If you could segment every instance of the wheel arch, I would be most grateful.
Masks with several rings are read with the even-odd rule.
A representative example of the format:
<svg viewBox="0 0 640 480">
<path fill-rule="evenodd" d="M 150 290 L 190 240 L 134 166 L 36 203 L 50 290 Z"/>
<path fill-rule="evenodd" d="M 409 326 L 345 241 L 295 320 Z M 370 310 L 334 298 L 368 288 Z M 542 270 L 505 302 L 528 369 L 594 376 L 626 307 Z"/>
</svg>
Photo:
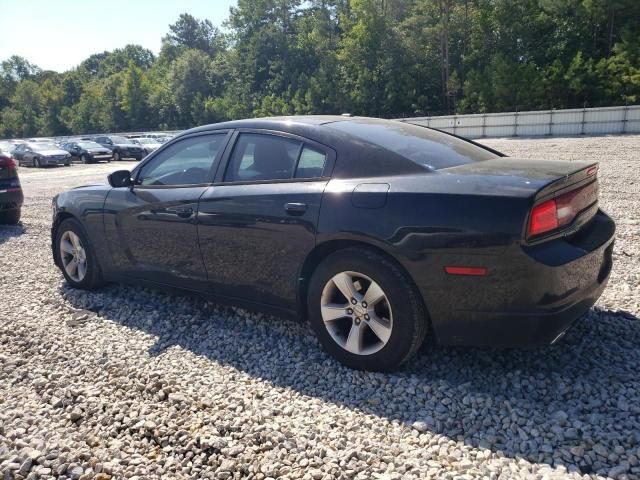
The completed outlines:
<svg viewBox="0 0 640 480">
<path fill-rule="evenodd" d="M 331 239 L 318 244 L 307 256 L 300 270 L 297 292 L 298 311 L 301 318 L 306 318 L 307 314 L 307 294 L 310 280 L 318 265 L 326 258 L 333 253 L 346 248 L 359 247 L 373 251 L 389 260 L 404 274 L 418 295 L 422 303 L 426 317 L 427 325 L 430 330 L 431 325 L 428 308 L 425 300 L 420 290 L 408 270 L 393 254 L 376 244 L 358 239 Z"/>
</svg>

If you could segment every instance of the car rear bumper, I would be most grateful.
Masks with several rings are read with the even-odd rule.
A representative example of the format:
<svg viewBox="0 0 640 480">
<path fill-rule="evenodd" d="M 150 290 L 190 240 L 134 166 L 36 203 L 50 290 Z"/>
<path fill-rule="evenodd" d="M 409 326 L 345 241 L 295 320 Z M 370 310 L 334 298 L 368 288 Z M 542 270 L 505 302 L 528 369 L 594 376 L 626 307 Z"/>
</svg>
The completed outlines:
<svg viewBox="0 0 640 480">
<path fill-rule="evenodd" d="M 441 301 L 435 301 L 431 320 L 437 340 L 442 344 L 505 347 L 539 346 L 553 343 L 598 300 L 606 285 L 611 270 L 615 224 L 611 218 L 599 211 L 589 225 L 578 235 L 570 239 L 559 239 L 534 247 L 514 245 L 498 257 L 482 258 L 483 263 L 487 268 L 487 275 L 483 277 L 447 276 L 443 278 L 444 289 L 438 293 Z"/>
<path fill-rule="evenodd" d="M 15 210 L 21 208 L 24 199 L 22 189 L 14 187 L 6 187 L 0 186 L 0 212 L 3 212 L 11 210 Z"/>
</svg>

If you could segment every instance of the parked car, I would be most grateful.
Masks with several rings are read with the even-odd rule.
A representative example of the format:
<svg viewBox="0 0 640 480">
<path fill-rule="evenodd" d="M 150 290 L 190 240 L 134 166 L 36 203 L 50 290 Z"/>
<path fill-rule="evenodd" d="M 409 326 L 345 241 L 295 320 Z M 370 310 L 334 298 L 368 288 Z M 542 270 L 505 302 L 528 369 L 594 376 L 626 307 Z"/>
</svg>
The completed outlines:
<svg viewBox="0 0 640 480">
<path fill-rule="evenodd" d="M 55 144 L 57 141 L 53 138 L 41 137 L 37 137 L 39 138 L 33 138 L 27 139 L 28 144 L 29 143 L 40 143 Z"/>
<path fill-rule="evenodd" d="M 0 153 L 11 157 L 12 155 L 13 150 L 15 149 L 15 145 L 8 141 L 1 141 L 0 144 Z"/>
<path fill-rule="evenodd" d="M 95 142 L 89 141 L 72 141 L 63 144 L 61 148 L 70 153 L 72 157 L 77 159 L 85 164 L 97 162 L 104 160 L 110 162 L 113 155 L 111 150 Z"/>
<path fill-rule="evenodd" d="M 19 222 L 21 214 L 21 209 L 23 202 L 23 193 L 17 171 L 15 161 L 7 155 L 0 153 L 0 224 L 9 224 L 14 225 Z"/>
<path fill-rule="evenodd" d="M 96 136 L 94 141 L 112 150 L 113 154 L 113 160 L 118 161 L 127 158 L 133 158 L 140 161 L 145 155 L 142 147 L 131 142 L 131 140 L 121 136 Z"/>
<path fill-rule="evenodd" d="M 145 156 L 159 148 L 162 144 L 154 138 L 141 137 L 139 138 L 132 139 L 132 142 L 136 143 L 137 145 L 141 146 L 144 151 Z"/>
<path fill-rule="evenodd" d="M 47 143 L 35 142 L 18 145 L 14 151 L 14 156 L 20 166 L 44 167 L 54 165 L 60 165 L 69 166 L 71 163 L 71 156 L 68 152 L 53 144 Z"/>
<path fill-rule="evenodd" d="M 347 366 L 368 370 L 392 370 L 415 354 L 429 332 L 440 344 L 512 347 L 552 344 L 593 305 L 605 288 L 612 264 L 614 221 L 598 208 L 597 163 L 508 158 L 497 151 L 440 131 L 390 120 L 320 116 L 235 121 L 191 129 L 158 149 L 133 169 L 113 172 L 107 184 L 74 189 L 54 197 L 52 239 L 54 261 L 73 288 L 95 289 L 108 280 L 179 288 L 246 307 L 307 317 L 324 348 Z"/>
</svg>

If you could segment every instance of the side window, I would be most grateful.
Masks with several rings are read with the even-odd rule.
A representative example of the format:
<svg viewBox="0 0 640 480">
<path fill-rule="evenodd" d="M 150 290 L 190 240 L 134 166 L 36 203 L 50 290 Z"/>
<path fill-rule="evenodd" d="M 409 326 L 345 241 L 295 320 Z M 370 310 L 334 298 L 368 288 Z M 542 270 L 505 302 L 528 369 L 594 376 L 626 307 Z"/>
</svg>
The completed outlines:
<svg viewBox="0 0 640 480">
<path fill-rule="evenodd" d="M 235 146 L 224 176 L 224 181 L 258 181 L 284 179 L 292 178 L 294 169 L 303 143 L 298 141 L 277 136 L 264 134 L 240 134 Z"/>
<path fill-rule="evenodd" d="M 310 178 L 321 177 L 323 173 L 326 161 L 326 154 L 309 146 L 305 146 L 302 151 L 296 171 L 295 178 Z"/>
<path fill-rule="evenodd" d="M 173 144 L 160 152 L 148 163 L 143 166 L 138 177 L 138 183 L 142 185 L 186 185 L 207 183 L 211 181 L 211 170 L 215 160 L 225 143 L 226 133 L 219 133 L 188 138 Z"/>
</svg>

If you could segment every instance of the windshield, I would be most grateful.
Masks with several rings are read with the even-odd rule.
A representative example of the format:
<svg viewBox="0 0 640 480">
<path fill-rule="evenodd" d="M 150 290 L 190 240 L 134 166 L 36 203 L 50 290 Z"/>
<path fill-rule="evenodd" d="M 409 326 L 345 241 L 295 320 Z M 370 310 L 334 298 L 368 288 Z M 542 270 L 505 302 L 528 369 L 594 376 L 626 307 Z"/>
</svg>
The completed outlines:
<svg viewBox="0 0 640 480">
<path fill-rule="evenodd" d="M 397 121 L 373 119 L 356 119 L 347 121 L 340 121 L 328 124 L 327 126 L 354 136 L 369 143 L 405 157 L 429 169 L 435 170 L 496 158 L 497 155 L 478 146 L 445 133 L 419 126 Z"/>
<path fill-rule="evenodd" d="M 61 149 L 54 144 L 52 143 L 34 143 L 30 145 L 33 150 L 36 151 L 59 150 Z"/>
<path fill-rule="evenodd" d="M 110 138 L 114 144 L 127 144 L 132 142 L 128 139 L 124 137 L 118 136 L 117 136 L 110 137 Z"/>
<path fill-rule="evenodd" d="M 104 148 L 103 146 L 95 142 L 80 142 L 77 144 L 81 147 L 86 149 L 91 148 Z"/>
</svg>

